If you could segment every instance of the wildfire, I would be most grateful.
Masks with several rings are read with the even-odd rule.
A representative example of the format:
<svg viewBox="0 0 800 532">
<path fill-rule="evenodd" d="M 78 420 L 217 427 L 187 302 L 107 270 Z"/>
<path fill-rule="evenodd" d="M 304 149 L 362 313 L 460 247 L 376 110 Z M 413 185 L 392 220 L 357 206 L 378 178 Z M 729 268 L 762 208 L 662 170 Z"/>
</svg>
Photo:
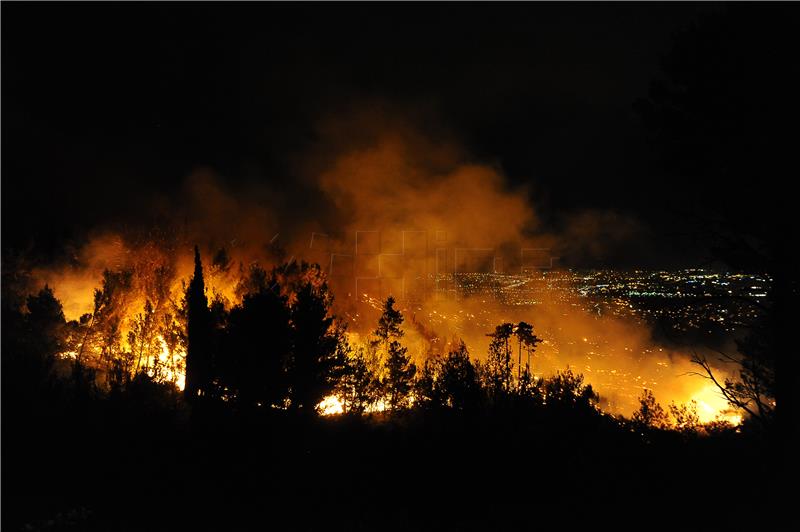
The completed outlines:
<svg viewBox="0 0 800 532">
<path fill-rule="evenodd" d="M 324 416 L 337 415 L 345 412 L 345 404 L 337 395 L 329 395 L 322 400 L 317 406 L 317 411 Z M 383 400 L 380 400 L 375 403 L 367 406 L 365 410 L 366 413 L 378 413 L 386 411 L 388 407 L 387 403 Z"/>
<path fill-rule="evenodd" d="M 159 365 L 162 369 L 161 374 L 168 382 L 173 382 L 178 389 L 183 391 L 185 387 L 185 371 L 184 367 L 186 354 L 185 352 L 173 353 L 171 356 L 167 343 L 161 335 L 156 339 L 160 342 L 161 350 L 158 356 Z"/>
<path fill-rule="evenodd" d="M 145 361 L 145 366 L 152 369 L 148 370 L 148 374 L 152 377 L 158 377 L 161 381 L 173 383 L 179 390 L 183 391 L 185 387 L 185 369 L 184 369 L 186 353 L 181 350 L 170 354 L 169 348 L 164 338 L 160 335 L 156 337 L 156 341 L 160 346 L 160 351 L 156 357 L 149 357 Z M 79 351 L 69 350 L 59 353 L 59 358 L 67 360 L 77 360 Z M 91 353 L 84 353 L 84 355 L 91 355 Z"/>
<path fill-rule="evenodd" d="M 652 344 L 646 329 L 632 323 L 585 315 L 578 309 L 542 304 L 533 309 L 515 309 L 516 315 L 508 315 L 508 309 L 488 300 L 475 298 L 455 300 L 439 299 L 427 300 L 410 313 L 403 342 L 419 366 L 432 352 L 441 355 L 447 348 L 448 336 L 466 341 L 473 359 L 481 360 L 487 351 L 486 331 L 501 321 L 525 320 L 535 324 L 544 341 L 531 360 L 537 374 L 546 375 L 569 366 L 578 368 L 606 401 L 603 406 L 609 413 L 628 415 L 637 407 L 638 393 L 643 385 L 652 388 L 661 404 L 695 402 L 701 423 L 723 420 L 736 425 L 742 422 L 741 414 L 733 411 L 713 385 L 701 380 L 689 383 L 677 376 L 688 371 L 688 358 L 678 353 L 671 356 Z M 118 346 L 115 353 L 136 354 L 130 371 L 142 368 L 151 376 L 163 382 L 171 382 L 181 389 L 185 386 L 185 346 L 170 340 L 170 329 L 185 326 L 178 322 L 177 311 L 193 267 L 190 253 L 177 253 L 174 247 L 151 244 L 129 247 L 118 239 L 98 242 L 91 250 L 94 258 L 86 269 L 69 268 L 37 273 L 38 279 L 55 287 L 57 297 L 63 302 L 66 319 L 78 321 L 93 314 L 92 289 L 101 285 L 103 269 L 133 272 L 128 284 L 114 293 L 113 318 L 118 320 Z M 230 263 L 216 259 L 206 266 L 207 299 L 221 301 L 227 308 L 238 301 L 236 286 L 243 270 L 231 267 Z M 353 347 L 367 341 L 381 300 L 364 294 L 349 312 L 352 327 L 345 336 Z M 109 366 L 97 343 L 82 341 L 86 328 L 79 329 L 78 338 L 61 356 L 91 364 L 101 373 Z M 146 301 L 152 302 L 152 321 L 137 346 L 131 345 L 128 335 L 148 312 L 144 310 Z M 328 396 L 316 408 L 323 415 L 341 414 L 347 409 L 340 397 Z M 366 412 L 382 412 L 387 405 L 374 404 L 367 407 Z M 81 327 L 98 327 L 92 318 Z"/>
<path fill-rule="evenodd" d="M 330 395 L 324 399 L 317 405 L 317 409 L 320 414 L 326 416 L 340 414 L 344 413 L 344 404 L 336 395 Z"/>
<path fill-rule="evenodd" d="M 743 419 L 741 414 L 734 411 L 726 400 L 722 395 L 714 384 L 707 384 L 691 396 L 690 400 L 696 402 L 697 406 L 697 413 L 701 423 L 708 423 L 720 420 L 728 422 L 732 425 L 737 426 L 741 424 Z"/>
</svg>

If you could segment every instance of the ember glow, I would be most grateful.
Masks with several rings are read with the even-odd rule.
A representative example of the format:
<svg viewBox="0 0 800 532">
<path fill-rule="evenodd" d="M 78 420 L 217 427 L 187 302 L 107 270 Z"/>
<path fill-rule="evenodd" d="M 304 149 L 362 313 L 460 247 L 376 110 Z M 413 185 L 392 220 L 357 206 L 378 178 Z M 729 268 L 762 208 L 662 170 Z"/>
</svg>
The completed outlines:
<svg viewBox="0 0 800 532">
<path fill-rule="evenodd" d="M 610 413 L 628 416 L 638 407 L 638 399 L 643 389 L 651 389 L 662 404 L 695 404 L 702 423 L 723 420 L 739 425 L 742 419 L 708 381 L 693 374 L 688 354 L 656 344 L 645 322 L 608 315 L 598 317 L 588 308 L 555 299 L 564 297 L 562 292 L 544 292 L 532 303 L 509 305 L 499 300 L 492 290 L 483 288 L 480 276 L 469 282 L 474 293 L 452 298 L 435 291 L 420 299 L 400 299 L 406 317 L 404 343 L 418 366 L 433 355 L 444 353 L 456 339 L 464 339 L 474 359 L 482 360 L 488 349 L 487 333 L 498 323 L 524 320 L 534 324 L 543 341 L 530 361 L 535 376 L 543 377 L 568 367 L 582 374 L 601 396 L 600 407 Z M 131 353 L 135 367 L 144 367 L 148 374 L 183 389 L 185 382 L 185 343 L 166 341 L 164 330 L 184 331 L 178 310 L 192 269 L 184 247 L 174 244 L 160 248 L 150 241 L 142 245 L 124 244 L 121 237 L 104 237 L 83 249 L 84 266 L 35 270 L 39 285 L 50 284 L 64 304 L 66 318 L 92 325 L 93 300 L 92 287 L 101 287 L 104 269 L 115 267 L 118 272 L 131 272 L 130 283 L 113 297 L 120 322 L 121 351 Z M 336 313 L 349 329 L 347 339 L 352 347 L 365 346 L 374 327 L 383 294 L 374 291 L 336 298 Z M 215 300 L 229 309 L 241 300 L 236 287 L 247 266 L 233 255 L 208 267 L 207 292 L 210 300 Z M 99 345 L 78 339 L 62 356 L 73 359 L 79 356 L 102 375 L 107 368 Z M 132 332 L 145 321 L 149 300 L 153 336 L 144 347 Z M 345 412 L 341 399 L 330 395 L 317 406 L 323 416 Z M 508 277 L 508 286 L 518 291 L 537 279 L 536 273 L 523 278 Z M 330 279 L 335 294 L 346 293 L 349 280 L 334 276 Z M 381 412 L 386 405 L 371 405 L 366 412 Z M 505 276 L 493 277 L 506 283 Z M 205 256 L 215 256 L 210 249 Z M 580 292 L 575 285 L 570 290 Z"/>
</svg>

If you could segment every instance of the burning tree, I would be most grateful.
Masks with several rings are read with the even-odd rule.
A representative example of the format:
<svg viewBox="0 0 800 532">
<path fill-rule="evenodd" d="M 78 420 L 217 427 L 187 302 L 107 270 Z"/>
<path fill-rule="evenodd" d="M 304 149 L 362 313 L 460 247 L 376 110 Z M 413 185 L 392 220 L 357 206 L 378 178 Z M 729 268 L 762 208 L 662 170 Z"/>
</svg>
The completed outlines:
<svg viewBox="0 0 800 532">
<path fill-rule="evenodd" d="M 107 369 L 112 369 L 124 357 L 121 341 L 122 327 L 132 285 L 133 274 L 131 270 L 114 271 L 104 270 L 100 289 L 96 289 L 94 293 L 94 306 L 91 314 L 83 316 L 80 321 L 80 327 L 83 331 L 82 340 L 75 356 L 77 362 L 82 363 L 86 354 L 99 352 L 99 365 L 105 365 Z M 125 370 L 130 371 L 130 363 L 125 363 Z"/>
<path fill-rule="evenodd" d="M 156 338 L 154 309 L 151 301 L 147 298 L 142 312 L 135 317 L 132 329 L 128 334 L 128 342 L 131 349 L 136 360 L 136 364 L 134 372 L 138 373 L 141 369 L 146 371 L 151 358 L 156 358 L 160 349 L 153 349 L 156 342 Z M 142 366 L 142 361 L 144 357 L 144 366 Z"/>
</svg>

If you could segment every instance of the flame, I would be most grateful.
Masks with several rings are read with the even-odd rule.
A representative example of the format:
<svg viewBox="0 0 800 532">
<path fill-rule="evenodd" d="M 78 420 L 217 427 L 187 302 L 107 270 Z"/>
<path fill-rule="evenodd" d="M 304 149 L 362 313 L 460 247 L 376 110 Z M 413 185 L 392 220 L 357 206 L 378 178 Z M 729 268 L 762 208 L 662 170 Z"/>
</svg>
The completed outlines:
<svg viewBox="0 0 800 532">
<path fill-rule="evenodd" d="M 316 407 L 320 415 L 326 416 L 342 414 L 345 412 L 345 405 L 341 398 L 335 395 L 329 395 L 322 400 Z M 368 406 L 365 410 L 366 413 L 378 413 L 386 411 L 388 407 L 387 403 L 382 399 Z"/>
<path fill-rule="evenodd" d="M 330 395 L 323 399 L 317 406 L 317 410 L 321 415 L 326 416 L 340 414 L 344 413 L 344 404 L 336 395 Z"/>
<path fill-rule="evenodd" d="M 697 405 L 697 411 L 698 417 L 701 423 L 708 423 L 719 420 L 728 422 L 732 425 L 737 426 L 741 424 L 743 419 L 741 413 L 734 411 L 730 405 L 714 384 L 707 384 L 697 391 L 691 396 L 690 401 L 695 401 Z"/>
<path fill-rule="evenodd" d="M 652 389 L 660 402 L 684 404 L 694 400 L 702 422 L 724 419 L 734 424 L 741 423 L 741 413 L 734 412 L 713 386 L 701 378 L 681 377 L 692 370 L 688 355 L 661 347 L 653 341 L 648 327 L 638 322 L 604 316 L 600 319 L 575 306 L 568 306 L 546 299 L 531 307 L 505 307 L 485 295 L 460 298 L 445 298 L 435 293 L 431 297 L 401 309 L 406 317 L 403 342 L 419 366 L 432 354 L 444 354 L 453 338 L 465 340 L 473 359 L 484 359 L 488 346 L 486 333 L 499 323 L 525 321 L 534 324 L 537 335 L 544 340 L 530 359 L 536 376 L 548 375 L 568 365 L 583 375 L 605 401 L 600 406 L 609 413 L 629 415 L 638 407 L 638 397 L 643 386 Z M 192 254 L 175 244 L 164 246 L 151 242 L 136 246 L 119 238 L 103 240 L 87 247 L 81 260 L 85 266 L 35 271 L 34 276 L 41 285 L 50 284 L 63 304 L 66 318 L 73 321 L 93 309 L 92 289 L 100 285 L 104 268 L 133 270 L 135 276 L 131 293 L 125 296 L 120 335 L 123 349 L 132 350 L 126 339 L 137 315 L 141 312 L 156 269 L 161 266 L 171 266 L 167 302 L 178 303 L 193 270 Z M 348 341 L 354 346 L 366 341 L 377 320 L 382 301 L 375 292 L 362 297 L 337 299 L 335 313 L 349 321 Z M 240 302 L 235 288 L 242 272 L 236 267 L 216 268 L 209 247 L 201 251 L 209 300 L 219 297 L 227 308 Z M 185 384 L 184 366 L 186 353 L 179 349 L 170 355 L 163 337 L 158 335 L 156 353 L 143 363 L 149 369 L 157 360 L 161 378 L 183 388 Z M 328 397 L 319 406 L 319 411 L 327 416 L 345 410 L 341 399 Z M 231 253 L 231 263 L 248 265 L 251 256 Z M 331 287 L 335 294 L 348 294 L 346 287 L 336 285 L 336 279 L 331 279 Z M 87 353 L 85 349 L 81 357 L 88 362 L 99 359 L 99 353 Z M 375 403 L 367 412 L 382 412 L 387 406 Z M 62 353 L 62 357 L 74 359 L 78 354 L 74 351 Z M 272 263 L 265 261 L 261 265 L 269 268 Z"/>
<path fill-rule="evenodd" d="M 171 356 L 166 342 L 160 334 L 157 338 L 161 345 L 161 350 L 158 356 L 159 363 L 163 365 L 162 375 L 168 382 L 173 382 L 178 389 L 182 391 L 185 389 L 185 363 L 186 353 L 182 351 L 175 353 Z"/>
</svg>

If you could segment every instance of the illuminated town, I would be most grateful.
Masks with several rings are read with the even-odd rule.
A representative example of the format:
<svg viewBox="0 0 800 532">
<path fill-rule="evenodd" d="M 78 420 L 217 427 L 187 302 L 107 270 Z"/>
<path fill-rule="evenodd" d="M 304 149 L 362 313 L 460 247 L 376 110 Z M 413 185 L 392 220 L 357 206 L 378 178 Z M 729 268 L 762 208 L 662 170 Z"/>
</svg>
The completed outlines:
<svg viewBox="0 0 800 532">
<path fill-rule="evenodd" d="M 446 294 L 451 297 L 461 297 L 479 294 L 491 294 L 504 304 L 512 306 L 525 306 L 556 302 L 576 306 L 599 315 L 610 314 L 625 317 L 635 316 L 647 322 L 666 321 L 679 330 L 704 329 L 708 332 L 733 331 L 758 315 L 749 300 L 767 297 L 771 280 L 766 275 L 716 272 L 700 269 L 687 269 L 674 271 L 648 271 L 590 270 L 546 271 L 521 275 L 495 274 L 458 274 L 437 276 L 438 285 L 448 285 Z"/>
<path fill-rule="evenodd" d="M 757 306 L 752 303 L 768 296 L 771 281 L 767 275 L 755 274 L 716 272 L 700 269 L 688 269 L 672 271 L 571 270 L 561 271 L 556 270 L 522 274 L 482 273 L 441 274 L 429 277 L 429 292 L 406 291 L 403 298 L 411 305 L 427 300 L 432 295 L 439 300 L 447 299 L 458 300 L 480 297 L 511 307 L 525 307 L 546 304 L 568 305 L 599 316 L 609 315 L 626 318 L 635 318 L 649 324 L 667 325 L 676 331 L 691 332 L 705 332 L 710 334 L 731 333 L 758 317 Z M 381 294 L 362 292 L 364 300 L 378 301 Z"/>
</svg>

